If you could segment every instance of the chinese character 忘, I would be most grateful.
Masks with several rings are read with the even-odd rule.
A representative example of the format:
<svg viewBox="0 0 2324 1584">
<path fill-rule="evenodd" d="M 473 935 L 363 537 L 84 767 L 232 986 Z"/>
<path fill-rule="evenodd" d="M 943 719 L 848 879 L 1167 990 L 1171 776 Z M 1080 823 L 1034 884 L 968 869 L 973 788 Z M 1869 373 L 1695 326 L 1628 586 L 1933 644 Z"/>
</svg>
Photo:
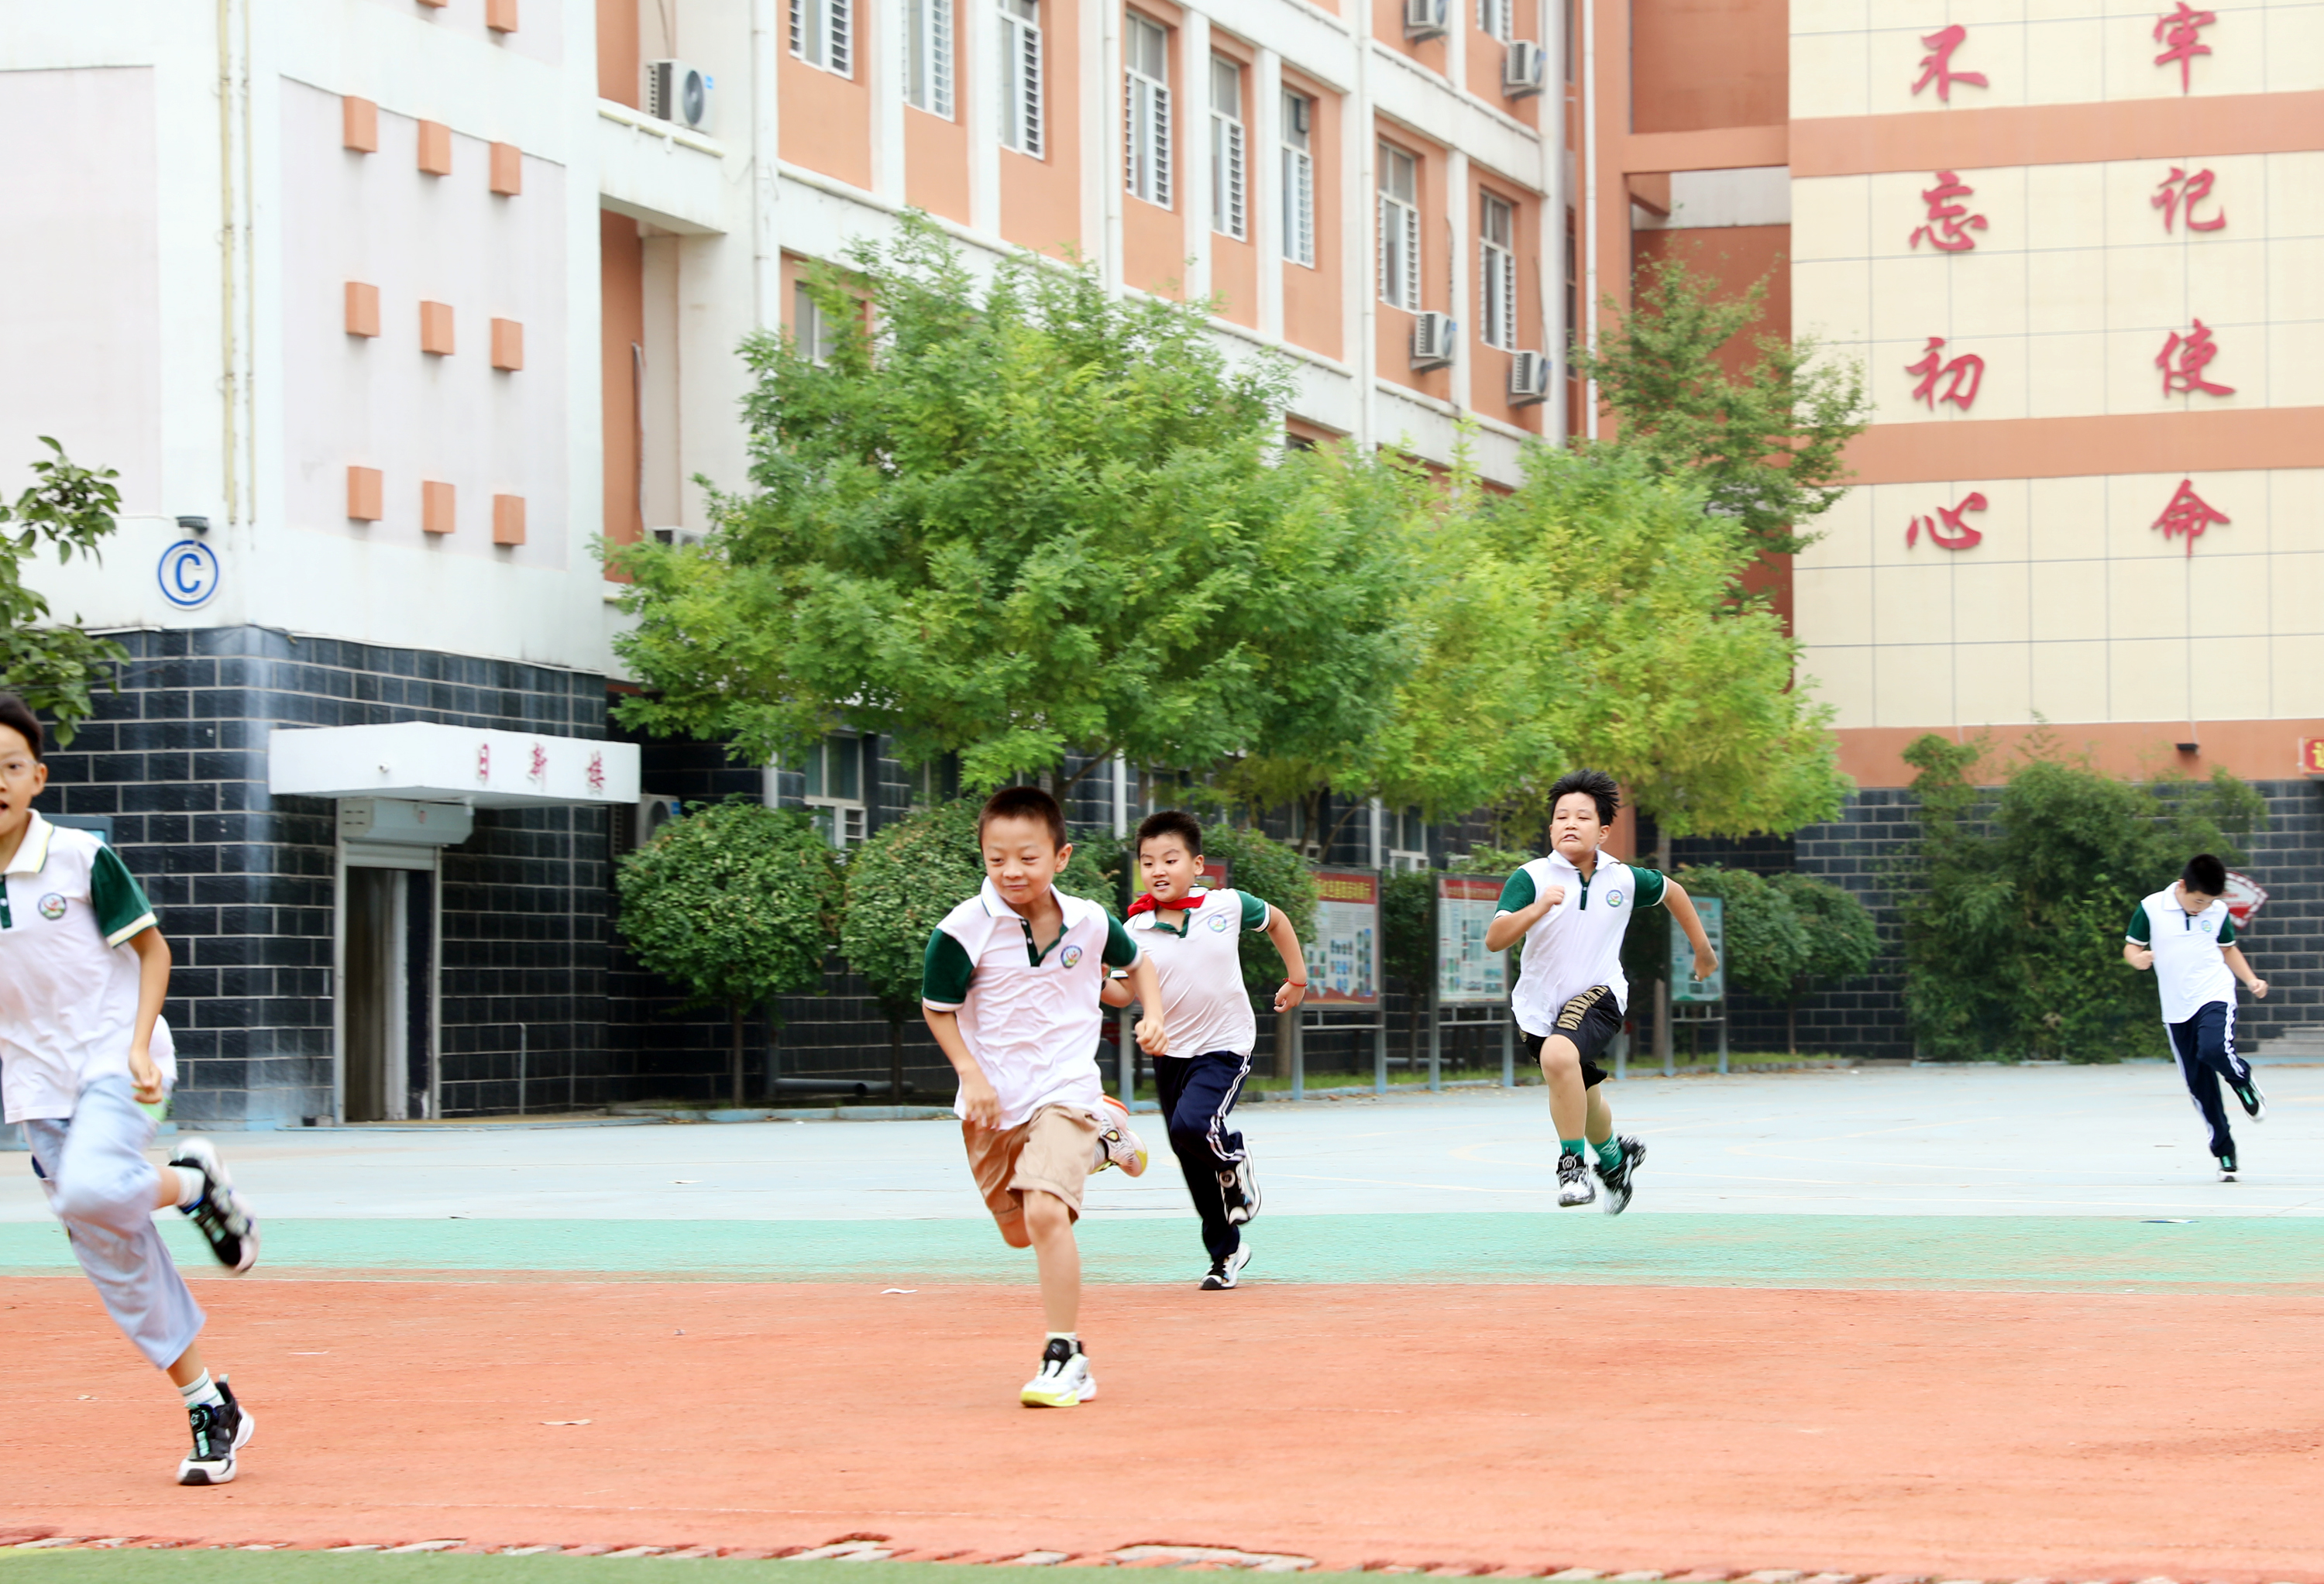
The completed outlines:
<svg viewBox="0 0 2324 1584">
<path fill-rule="evenodd" d="M 1938 170 L 1933 176 L 1938 185 L 1921 193 L 1927 207 L 1927 223 L 1913 231 L 1909 244 L 1916 249 L 1924 235 L 1938 251 L 1955 252 L 1973 250 L 1977 243 L 1966 232 L 1987 228 L 1984 216 L 1969 214 L 1965 206 L 1955 200 L 1972 196 L 1974 189 L 1960 181 L 1959 175 L 1951 170 Z"/>
</svg>

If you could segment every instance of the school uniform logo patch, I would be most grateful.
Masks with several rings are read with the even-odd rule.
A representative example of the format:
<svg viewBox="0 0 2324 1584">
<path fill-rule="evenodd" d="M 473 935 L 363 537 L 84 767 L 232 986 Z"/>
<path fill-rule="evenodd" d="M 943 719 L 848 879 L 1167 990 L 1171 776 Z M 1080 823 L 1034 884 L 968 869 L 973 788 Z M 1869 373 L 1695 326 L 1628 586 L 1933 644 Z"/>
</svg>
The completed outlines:
<svg viewBox="0 0 2324 1584">
<path fill-rule="evenodd" d="M 1077 945 L 1068 945 L 1062 953 L 1060 961 L 1063 967 L 1070 969 L 1077 965 L 1084 954 L 1083 948 Z"/>
<path fill-rule="evenodd" d="M 1619 889 L 1610 890 L 1608 896 L 1608 907 L 1618 907 L 1624 904 L 1624 894 Z"/>
<path fill-rule="evenodd" d="M 51 893 L 41 898 L 37 905 L 39 913 L 45 919 L 52 922 L 63 918 L 68 909 L 67 900 L 61 894 Z"/>
<path fill-rule="evenodd" d="M 1209 926 L 1213 933 L 1223 933 L 1231 927 L 1234 921 L 1230 916 L 1224 913 L 1218 913 L 1209 920 Z"/>
</svg>

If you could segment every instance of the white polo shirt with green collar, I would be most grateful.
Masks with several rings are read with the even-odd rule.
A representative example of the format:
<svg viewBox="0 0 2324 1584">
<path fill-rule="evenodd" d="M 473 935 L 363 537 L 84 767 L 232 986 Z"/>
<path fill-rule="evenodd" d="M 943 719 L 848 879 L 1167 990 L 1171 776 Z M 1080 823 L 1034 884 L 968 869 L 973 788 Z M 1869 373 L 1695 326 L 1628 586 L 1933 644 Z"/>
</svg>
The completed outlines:
<svg viewBox="0 0 2324 1584">
<path fill-rule="evenodd" d="M 1250 894 L 1231 889 L 1197 892 L 1203 899 L 1194 910 L 1182 912 L 1177 928 L 1161 922 L 1158 909 L 1134 915 L 1126 926 L 1155 965 L 1173 1054 L 1187 1057 L 1214 1053 L 1249 1057 L 1255 1045 L 1257 1024 L 1241 973 L 1240 941 L 1242 932 L 1266 929 L 1270 905 Z"/>
<path fill-rule="evenodd" d="M 1618 1007 L 1627 1012 L 1628 984 L 1621 962 L 1621 944 L 1633 913 L 1662 903 L 1667 884 L 1659 871 L 1632 867 L 1601 852 L 1587 879 L 1572 862 L 1555 852 L 1526 863 L 1506 882 L 1497 913 L 1522 912 L 1549 888 L 1563 889 L 1563 900 L 1536 921 L 1525 935 L 1520 958 L 1521 971 L 1512 998 L 1513 1012 L 1521 1029 L 1541 1037 L 1553 1032 L 1559 1010 L 1570 998 L 1601 983 L 1613 990 Z"/>
<path fill-rule="evenodd" d="M 6 1121 L 70 1119 L 81 1089 L 98 1077 L 129 1073 L 128 1054 L 139 1001 L 140 960 L 125 943 L 157 921 L 142 889 L 114 851 L 90 833 L 55 826 L 35 811 L 0 882 L 0 1094 Z"/>
<path fill-rule="evenodd" d="M 1104 1024 L 1100 992 L 1106 966 L 1127 967 L 1139 960 L 1139 947 L 1099 904 L 1052 890 L 1064 919 L 1060 934 L 1045 946 L 1036 944 L 1030 922 L 1009 907 L 988 879 L 976 895 L 953 909 L 931 934 L 924 960 L 923 1004 L 928 1010 L 957 1012 L 962 1037 L 1000 1099 L 1001 1128 L 1019 1127 L 1046 1104 L 1066 1105 L 1095 1116 L 1105 1097 L 1095 1054 Z"/>
<path fill-rule="evenodd" d="M 2236 981 L 2224 956 L 2224 949 L 2238 940 L 2235 920 L 2223 899 L 2214 899 L 2200 912 L 2190 914 L 2181 905 L 2173 885 L 2143 898 L 2128 923 L 2126 939 L 2153 952 L 2153 966 L 2159 990 L 2163 1021 L 2167 1025 L 2187 1021 L 2212 1001 L 2225 1002 L 2231 1013 L 2236 1005 Z"/>
</svg>

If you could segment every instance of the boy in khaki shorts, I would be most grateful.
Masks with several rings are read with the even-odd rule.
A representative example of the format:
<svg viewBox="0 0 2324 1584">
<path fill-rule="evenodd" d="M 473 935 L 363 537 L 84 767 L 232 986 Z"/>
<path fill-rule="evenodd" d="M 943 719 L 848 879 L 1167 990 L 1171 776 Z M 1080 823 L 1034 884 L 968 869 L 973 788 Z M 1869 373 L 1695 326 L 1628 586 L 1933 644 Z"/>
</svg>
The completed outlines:
<svg viewBox="0 0 2324 1584">
<path fill-rule="evenodd" d="M 1036 1250 L 1047 1331 L 1039 1370 L 1019 1393 L 1026 1406 L 1071 1407 L 1095 1396 L 1095 1381 L 1076 1331 L 1082 1269 L 1074 1233 L 1087 1174 L 1111 1165 L 1139 1175 L 1148 1156 L 1119 1106 L 1105 1095 L 1095 1055 L 1102 1027 L 1100 991 L 1107 966 L 1124 968 L 1145 1007 L 1163 1005 L 1152 967 L 1120 925 L 1095 903 L 1057 892 L 1053 880 L 1071 858 L 1062 811 L 1049 793 L 1020 786 L 995 793 L 980 814 L 979 836 L 987 878 L 978 895 L 954 907 L 930 935 L 924 965 L 923 1015 L 961 1081 L 956 1102 L 971 1171 L 1006 1243 Z M 1139 1022 L 1136 1037 L 1150 1054 L 1167 1051 L 1164 1023 L 1158 1010 Z"/>
</svg>

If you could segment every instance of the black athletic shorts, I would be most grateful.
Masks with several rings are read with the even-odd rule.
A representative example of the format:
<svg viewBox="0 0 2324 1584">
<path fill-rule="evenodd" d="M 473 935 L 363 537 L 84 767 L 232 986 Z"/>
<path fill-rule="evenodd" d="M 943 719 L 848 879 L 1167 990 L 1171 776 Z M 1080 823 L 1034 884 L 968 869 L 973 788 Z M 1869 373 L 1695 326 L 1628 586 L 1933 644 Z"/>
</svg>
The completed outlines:
<svg viewBox="0 0 2324 1584">
<path fill-rule="evenodd" d="M 1609 1076 L 1597 1061 L 1623 1027 L 1623 1014 L 1610 988 L 1600 984 L 1570 998 L 1560 1009 L 1554 1025 L 1554 1032 L 1572 1041 L 1580 1053 L 1584 1088 L 1596 1087 Z M 1526 1048 L 1536 1064 L 1540 1059 L 1546 1036 L 1520 1030 Z"/>
</svg>

